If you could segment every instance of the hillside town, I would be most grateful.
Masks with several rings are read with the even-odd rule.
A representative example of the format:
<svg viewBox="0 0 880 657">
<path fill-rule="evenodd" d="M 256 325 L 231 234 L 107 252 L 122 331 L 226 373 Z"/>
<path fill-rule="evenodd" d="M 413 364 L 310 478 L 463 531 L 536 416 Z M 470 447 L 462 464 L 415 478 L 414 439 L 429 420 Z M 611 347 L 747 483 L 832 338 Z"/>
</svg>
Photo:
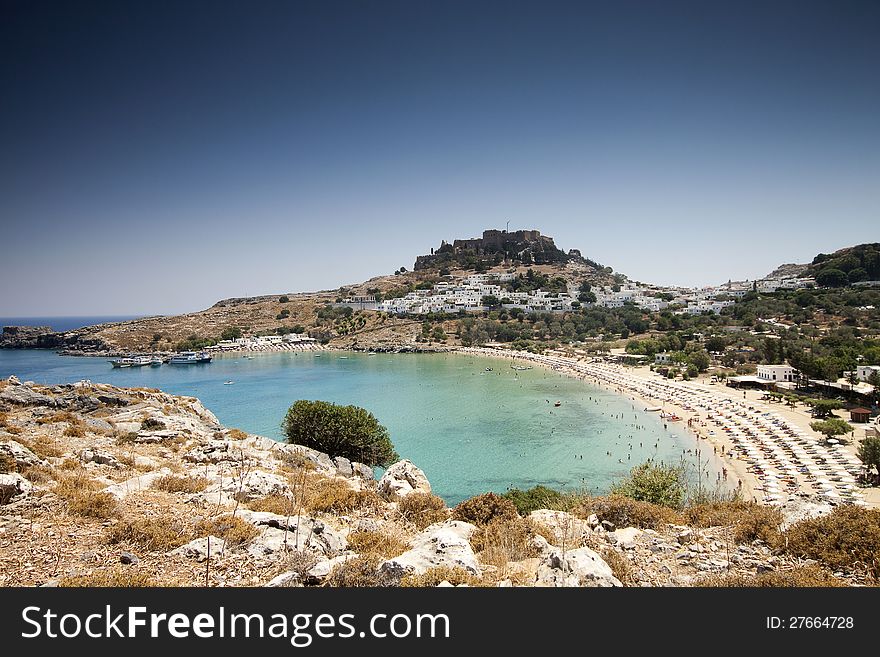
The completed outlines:
<svg viewBox="0 0 880 657">
<path fill-rule="evenodd" d="M 732 282 L 717 286 L 694 288 L 652 285 L 629 281 L 619 284 L 583 288 L 570 281 L 566 282 L 565 291 L 552 291 L 539 288 L 531 291 L 513 291 L 511 284 L 524 274 L 505 272 L 475 273 L 461 279 L 444 280 L 434 284 L 432 288 L 414 290 L 401 297 L 378 301 L 375 296 L 348 297 L 342 300 L 343 304 L 399 315 L 418 315 L 434 313 L 483 312 L 494 306 L 531 312 L 568 312 L 583 307 L 621 308 L 628 303 L 648 312 L 659 312 L 667 309 L 676 314 L 700 315 L 706 313 L 717 314 L 751 291 L 768 292 L 784 289 L 794 290 L 814 287 L 815 281 L 811 277 Z"/>
</svg>

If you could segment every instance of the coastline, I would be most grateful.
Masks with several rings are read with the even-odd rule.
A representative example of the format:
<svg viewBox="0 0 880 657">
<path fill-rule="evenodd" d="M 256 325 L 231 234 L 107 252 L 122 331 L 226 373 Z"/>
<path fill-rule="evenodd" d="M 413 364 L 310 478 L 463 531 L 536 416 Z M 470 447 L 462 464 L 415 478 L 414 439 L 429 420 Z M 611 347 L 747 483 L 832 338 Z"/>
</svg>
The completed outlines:
<svg viewBox="0 0 880 657">
<path fill-rule="evenodd" d="M 669 381 L 654 374 L 647 367 L 627 368 L 592 358 L 579 360 L 557 354 L 541 355 L 528 352 L 487 348 L 462 347 L 454 351 L 462 354 L 525 361 L 550 369 L 560 374 L 583 380 L 646 404 L 646 408 L 661 406 L 662 412 L 678 416 L 682 424 L 698 441 L 705 440 L 728 470 L 728 480 L 741 482 L 741 493 L 744 499 L 770 504 L 784 502 L 784 494 L 777 493 L 777 486 L 784 485 L 787 494 L 823 495 L 833 503 L 845 492 L 847 501 L 871 507 L 879 507 L 877 489 L 860 489 L 856 493 L 849 482 L 857 468 L 851 460 L 855 458 L 854 445 L 850 444 L 831 456 L 837 458 L 841 450 L 845 452 L 836 468 L 840 468 L 847 457 L 849 478 L 830 470 L 826 478 L 823 472 L 826 454 L 803 456 L 804 468 L 796 473 L 788 470 L 781 481 L 773 468 L 749 446 L 743 452 L 740 429 L 743 416 L 766 423 L 768 419 L 791 435 L 801 439 L 806 438 L 817 444 L 821 441 L 809 428 L 809 418 L 762 403 L 759 399 L 761 392 L 747 391 L 744 397 L 735 396 L 741 393 L 719 384 L 710 385 L 700 382 Z M 760 446 L 763 452 L 777 454 L 780 446 L 787 448 L 786 440 L 777 440 L 781 445 Z M 699 407 L 689 403 L 698 400 L 718 402 L 717 409 L 711 403 Z M 767 436 L 761 432 L 762 441 Z"/>
</svg>

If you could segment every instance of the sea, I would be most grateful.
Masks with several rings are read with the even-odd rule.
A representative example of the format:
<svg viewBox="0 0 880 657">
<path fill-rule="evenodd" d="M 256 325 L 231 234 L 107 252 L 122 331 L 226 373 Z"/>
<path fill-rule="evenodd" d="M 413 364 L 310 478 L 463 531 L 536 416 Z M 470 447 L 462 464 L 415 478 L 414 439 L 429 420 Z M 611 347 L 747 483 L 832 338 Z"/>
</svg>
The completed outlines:
<svg viewBox="0 0 880 657">
<path fill-rule="evenodd" d="M 75 329 L 104 323 L 117 322 L 140 318 L 141 316 L 124 315 L 126 316 L 72 316 L 50 317 L 0 317 L 0 328 L 7 326 L 49 326 L 54 332 L 63 332 Z"/>
<path fill-rule="evenodd" d="M 424 470 L 435 492 L 451 504 L 479 493 L 543 485 L 562 490 L 604 493 L 632 467 L 648 460 L 687 465 L 692 477 L 714 486 L 721 464 L 704 447 L 698 457 L 699 441 L 676 423 L 665 424 L 658 414 L 645 412 L 642 402 L 542 368 L 517 371 L 505 360 L 454 354 L 377 354 L 324 352 L 218 356 L 209 364 L 113 369 L 107 359 L 58 355 L 50 350 L 0 350 L 0 378 L 12 375 L 44 384 L 68 383 L 85 379 L 120 386 L 151 387 L 172 393 L 197 397 L 226 425 L 282 441 L 281 422 L 288 407 L 298 399 L 322 400 L 365 407 L 387 428 L 398 453 Z"/>
</svg>

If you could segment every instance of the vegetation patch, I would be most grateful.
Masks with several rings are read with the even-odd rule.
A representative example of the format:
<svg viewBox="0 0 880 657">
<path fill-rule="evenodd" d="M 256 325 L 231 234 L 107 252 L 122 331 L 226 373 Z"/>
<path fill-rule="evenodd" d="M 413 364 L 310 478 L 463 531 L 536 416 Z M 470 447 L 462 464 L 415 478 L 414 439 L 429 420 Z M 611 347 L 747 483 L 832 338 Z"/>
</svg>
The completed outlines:
<svg viewBox="0 0 880 657">
<path fill-rule="evenodd" d="M 293 499 L 284 495 L 274 494 L 249 501 L 245 505 L 251 510 L 261 512 L 268 512 L 283 516 L 290 516 L 295 515 L 295 508 Z"/>
<path fill-rule="evenodd" d="M 189 528 L 177 520 L 166 517 L 139 517 L 124 519 L 109 528 L 106 535 L 106 542 L 111 545 L 118 544 L 132 545 L 147 550 L 167 551 L 187 543 L 190 539 Z"/>
<path fill-rule="evenodd" d="M 376 557 L 380 559 L 387 559 L 399 556 L 409 549 L 408 544 L 398 538 L 379 531 L 358 531 L 350 534 L 348 538 L 348 545 L 350 549 L 362 555 Z"/>
<path fill-rule="evenodd" d="M 657 529 L 669 524 L 681 522 L 681 516 L 675 511 L 667 507 L 618 495 L 613 495 L 605 497 L 584 497 L 574 512 L 584 519 L 594 513 L 600 521 L 607 521 L 618 527 L 632 527 Z"/>
<path fill-rule="evenodd" d="M 399 579 L 388 573 L 379 570 L 379 558 L 373 554 L 366 556 L 359 556 L 345 561 L 335 566 L 325 582 L 324 586 L 339 587 L 394 587 L 400 584 Z"/>
<path fill-rule="evenodd" d="M 474 534 L 471 540 L 472 546 L 479 555 L 481 562 L 494 565 L 501 569 L 505 568 L 508 563 L 538 556 L 538 550 L 532 545 L 532 539 L 535 534 L 535 529 L 530 520 L 516 516 L 497 516 L 479 528 Z"/>
<path fill-rule="evenodd" d="M 170 493 L 195 493 L 203 491 L 208 486 L 209 482 L 207 478 L 199 476 L 194 477 L 190 476 L 186 476 L 166 475 L 156 480 L 153 484 L 154 489 Z"/>
<path fill-rule="evenodd" d="M 118 505 L 114 497 L 108 493 L 98 491 L 99 484 L 82 474 L 75 474 L 62 477 L 58 482 L 54 490 L 55 494 L 67 502 L 68 511 L 80 516 L 101 519 L 106 519 L 115 515 L 118 509 Z"/>
<path fill-rule="evenodd" d="M 788 570 L 771 571 L 755 575 L 733 574 L 714 575 L 697 581 L 694 585 L 700 587 L 710 587 L 737 588 L 748 587 L 752 588 L 773 587 L 845 587 L 847 583 L 816 566 L 809 565 L 796 567 Z"/>
<path fill-rule="evenodd" d="M 852 573 L 864 572 L 872 580 L 880 579 L 880 511 L 847 505 L 838 507 L 830 514 L 799 522 L 790 527 L 782 536 L 781 551 L 797 557 L 815 559 L 836 570 Z"/>
<path fill-rule="evenodd" d="M 424 529 L 432 524 L 446 520 L 449 516 L 449 512 L 444 501 L 439 497 L 430 493 L 414 492 L 401 498 L 398 504 L 398 511 L 402 517 L 413 524 L 420 530 Z"/>
<path fill-rule="evenodd" d="M 495 519 L 505 518 L 510 519 L 518 517 L 517 508 L 512 501 L 494 493 L 490 492 L 465 500 L 457 505 L 453 510 L 453 519 L 468 522 L 478 526 L 485 525 Z"/>
<path fill-rule="evenodd" d="M 332 478 L 323 478 L 317 482 L 309 493 L 306 503 L 307 509 L 313 513 L 350 513 L 354 511 L 378 510 L 384 506 L 384 502 L 374 491 L 366 490 L 356 491 L 340 480 Z"/>
<path fill-rule="evenodd" d="M 513 488 L 501 495 L 514 504 L 521 515 L 527 515 L 533 511 L 541 509 L 566 510 L 571 507 L 571 497 L 549 487 L 539 485 L 526 490 Z"/>
<path fill-rule="evenodd" d="M 196 536 L 201 537 L 210 535 L 222 538 L 230 545 L 243 545 L 249 542 L 259 535 L 259 530 L 251 524 L 235 516 L 227 515 L 200 521 L 196 524 L 194 530 Z"/>
<path fill-rule="evenodd" d="M 463 584 L 468 586 L 477 587 L 484 586 L 483 581 L 473 574 L 462 568 L 438 567 L 429 569 L 421 575 L 408 575 L 401 578 L 400 587 L 435 587 L 443 582 L 447 582 L 455 586 Z"/>
<path fill-rule="evenodd" d="M 69 587 L 136 588 L 156 587 L 161 586 L 147 573 L 128 567 L 103 570 L 99 570 L 87 575 L 78 575 L 61 578 L 58 583 L 58 587 Z"/>
<path fill-rule="evenodd" d="M 687 524 L 698 527 L 712 527 L 723 526 L 732 528 L 734 541 L 740 543 L 761 540 L 770 545 L 776 545 L 779 540 L 781 523 L 783 519 L 781 511 L 776 508 L 751 502 L 739 501 L 693 504 L 681 512 Z"/>
</svg>

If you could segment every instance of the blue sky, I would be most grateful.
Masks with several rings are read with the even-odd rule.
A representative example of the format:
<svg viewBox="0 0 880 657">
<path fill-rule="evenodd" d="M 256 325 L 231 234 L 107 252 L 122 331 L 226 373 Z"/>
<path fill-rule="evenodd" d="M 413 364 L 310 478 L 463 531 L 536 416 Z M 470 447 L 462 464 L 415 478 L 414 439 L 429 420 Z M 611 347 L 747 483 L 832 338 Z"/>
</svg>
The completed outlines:
<svg viewBox="0 0 880 657">
<path fill-rule="evenodd" d="M 762 276 L 781 262 L 808 261 L 817 253 L 880 238 L 880 12 L 874 2 L 477 3 L 473 2 L 0 2 L 0 211 L 5 285 L 0 293 L 0 315 L 167 313 L 201 309 L 224 297 L 332 288 L 395 270 L 446 239 L 475 236 L 489 227 L 534 228 L 638 280 L 691 285 Z"/>
</svg>

